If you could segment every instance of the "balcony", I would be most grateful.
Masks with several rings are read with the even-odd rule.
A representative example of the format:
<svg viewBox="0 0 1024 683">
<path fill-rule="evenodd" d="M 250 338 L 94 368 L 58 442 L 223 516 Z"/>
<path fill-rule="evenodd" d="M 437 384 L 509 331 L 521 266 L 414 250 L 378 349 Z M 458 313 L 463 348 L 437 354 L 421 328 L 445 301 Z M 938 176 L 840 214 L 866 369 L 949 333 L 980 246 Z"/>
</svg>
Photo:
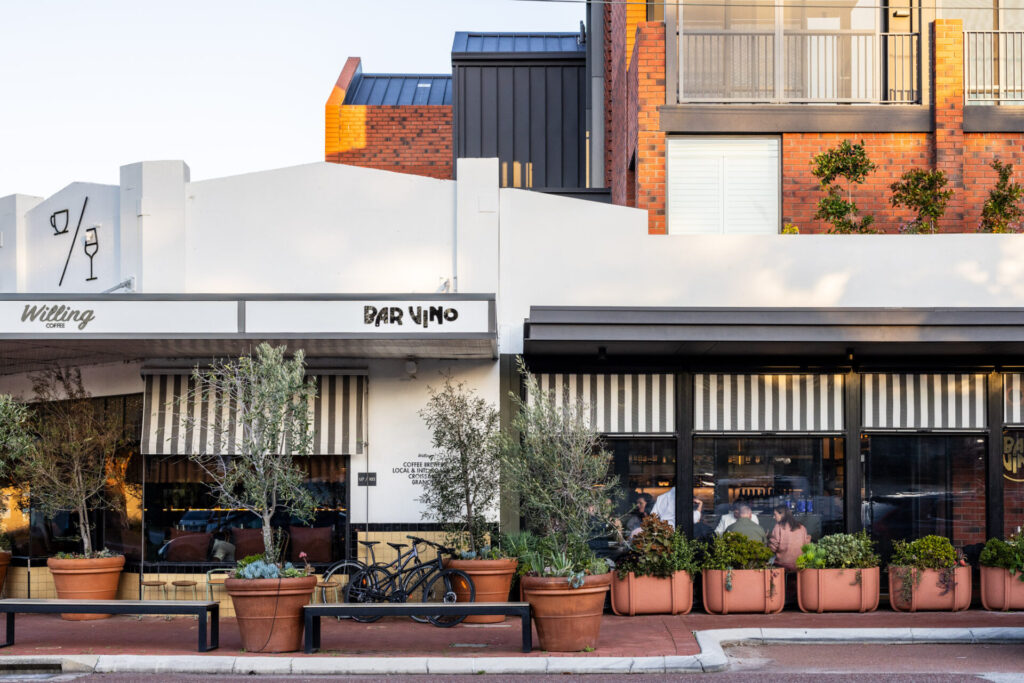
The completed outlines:
<svg viewBox="0 0 1024 683">
<path fill-rule="evenodd" d="M 1024 105 L 1024 31 L 964 31 L 964 104 L 995 105 Z"/>
<path fill-rule="evenodd" d="M 690 30 L 680 26 L 678 45 L 679 53 L 679 103 L 862 104 L 918 104 L 921 100 L 921 38 L 919 33 L 882 33 L 870 30 L 758 30 L 746 31 L 724 30 Z"/>
</svg>

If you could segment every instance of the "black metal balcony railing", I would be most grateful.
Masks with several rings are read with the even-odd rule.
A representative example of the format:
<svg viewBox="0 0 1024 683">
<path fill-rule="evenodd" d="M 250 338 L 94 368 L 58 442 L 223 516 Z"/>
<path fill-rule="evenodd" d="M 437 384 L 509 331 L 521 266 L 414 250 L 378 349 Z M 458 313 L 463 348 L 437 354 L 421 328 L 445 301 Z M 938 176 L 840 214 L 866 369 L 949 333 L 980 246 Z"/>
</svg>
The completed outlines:
<svg viewBox="0 0 1024 683">
<path fill-rule="evenodd" d="M 964 95 L 966 104 L 999 104 L 1024 105 L 1024 31 L 964 31 Z"/>
<path fill-rule="evenodd" d="M 916 33 L 877 33 L 873 31 L 684 31 L 680 32 L 679 48 L 680 76 L 680 102 L 811 103 L 910 104 L 920 102 L 920 35 Z"/>
</svg>

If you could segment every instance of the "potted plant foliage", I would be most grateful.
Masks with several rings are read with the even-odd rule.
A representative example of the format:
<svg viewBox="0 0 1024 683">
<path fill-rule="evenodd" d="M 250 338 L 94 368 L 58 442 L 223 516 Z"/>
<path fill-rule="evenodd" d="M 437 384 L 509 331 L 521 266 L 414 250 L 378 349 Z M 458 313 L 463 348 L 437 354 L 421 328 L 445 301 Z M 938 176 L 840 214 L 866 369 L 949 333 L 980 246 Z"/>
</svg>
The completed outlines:
<svg viewBox="0 0 1024 683">
<path fill-rule="evenodd" d="M 839 533 L 825 536 L 816 542 L 805 544 L 796 562 L 797 570 L 797 593 L 799 609 L 805 612 L 873 611 L 878 607 L 880 590 L 880 557 L 874 552 L 873 543 L 865 531 L 854 534 Z"/>
<path fill-rule="evenodd" d="M 611 603 L 613 611 L 619 615 L 656 614 L 688 614 L 692 607 L 693 595 L 692 585 L 693 577 L 699 570 L 696 557 L 699 542 L 691 541 L 656 515 L 649 515 L 644 519 L 640 530 L 631 540 L 630 550 L 618 559 L 611 587 Z"/>
<path fill-rule="evenodd" d="M 261 518 L 264 554 L 241 559 L 232 578 L 225 580 L 225 589 L 232 599 L 244 649 L 250 652 L 288 652 L 300 649 L 303 629 L 302 606 L 309 603 L 316 581 L 308 566 L 300 570 L 278 562 L 283 550 L 280 535 L 274 534 L 270 522 L 275 513 L 285 512 L 301 520 L 311 519 L 316 503 L 303 484 L 306 475 L 294 460 L 309 454 L 312 446 L 312 418 L 310 409 L 315 393 L 314 384 L 305 378 L 304 352 L 298 350 L 290 360 L 285 357 L 285 346 L 273 347 L 263 342 L 253 354 L 214 364 L 209 368 L 193 370 L 194 397 L 210 404 L 209 416 L 218 416 L 234 410 L 235 423 L 213 419 L 199 426 L 215 435 L 206 443 L 228 441 L 230 429 L 234 444 L 233 453 L 196 453 L 189 455 L 208 476 L 211 489 L 222 507 L 250 512 Z M 195 428 L 199 420 L 187 416 L 184 421 Z"/>
<path fill-rule="evenodd" d="M 707 546 L 704 560 L 702 564 L 704 608 L 709 614 L 749 613 L 777 613 L 782 610 L 785 600 L 784 570 L 770 564 L 774 554 L 767 546 L 735 532 L 726 532 L 723 536 L 717 537 Z"/>
<path fill-rule="evenodd" d="M 68 511 L 76 519 L 82 546 L 81 552 L 61 552 L 47 560 L 58 598 L 116 599 L 125 557 L 95 547 L 89 516 L 90 510 L 123 509 L 126 484 L 123 477 L 130 454 L 124 448 L 127 442 L 121 415 L 104 409 L 102 402 L 94 401 L 85 389 L 78 369 L 55 366 L 32 377 L 36 402 L 29 411 L 28 424 L 34 442 L 13 465 L 15 480 L 29 491 L 32 506 L 48 517 Z M 110 615 L 84 614 L 63 614 L 65 620 L 107 619 Z"/>
<path fill-rule="evenodd" d="M 890 603 L 896 611 L 943 610 L 959 611 L 967 609 L 971 601 L 971 570 L 961 552 L 953 547 L 949 539 L 933 535 L 929 535 L 913 541 L 895 541 L 893 555 L 888 566 Z"/>
<path fill-rule="evenodd" d="M 460 549 L 461 558 L 448 560 L 448 565 L 469 575 L 474 583 L 476 600 L 480 602 L 505 602 L 519 561 L 505 556 L 490 539 L 491 526 L 485 515 L 494 510 L 499 491 L 500 463 L 497 440 L 499 417 L 496 409 L 461 383 L 454 383 L 449 375 L 440 389 L 429 389 L 430 398 L 420 415 L 431 432 L 434 452 L 427 456 L 430 462 L 423 493 L 419 500 L 427 507 L 428 515 L 443 525 L 449 546 Z M 503 615 L 466 617 L 466 623 L 499 623 L 505 620 Z M 456 587 L 458 601 L 469 600 L 469 593 Z"/>
<path fill-rule="evenodd" d="M 519 367 L 525 381 L 529 398 L 527 402 L 512 394 L 517 409 L 511 423 L 512 432 L 502 435 L 502 479 L 518 497 L 526 528 L 537 537 L 537 547 L 520 558 L 524 568 L 521 583 L 523 596 L 531 606 L 542 649 L 549 651 L 578 651 L 597 647 L 604 601 L 611 582 L 609 562 L 598 558 L 588 544 L 594 528 L 611 519 L 613 500 L 617 494 L 617 479 L 610 472 L 610 456 L 601 449 L 600 434 L 591 426 L 582 405 L 568 401 L 557 407 L 552 394 L 542 392 L 520 359 Z"/>
<path fill-rule="evenodd" d="M 1024 610 L 1024 538 L 1019 534 L 1012 535 L 1005 541 L 994 538 L 988 540 L 980 555 L 979 562 L 981 566 L 981 597 L 983 606 L 990 610 Z"/>
<path fill-rule="evenodd" d="M 0 395 L 0 474 L 7 477 L 12 470 L 13 464 L 21 461 L 32 447 L 33 442 L 29 428 L 29 412 L 26 406 L 9 395 Z M 0 538 L 0 590 L 3 587 L 12 555 L 10 551 L 10 539 L 4 533 Z M 0 516 L 7 512 L 8 497 L 0 492 Z"/>
</svg>

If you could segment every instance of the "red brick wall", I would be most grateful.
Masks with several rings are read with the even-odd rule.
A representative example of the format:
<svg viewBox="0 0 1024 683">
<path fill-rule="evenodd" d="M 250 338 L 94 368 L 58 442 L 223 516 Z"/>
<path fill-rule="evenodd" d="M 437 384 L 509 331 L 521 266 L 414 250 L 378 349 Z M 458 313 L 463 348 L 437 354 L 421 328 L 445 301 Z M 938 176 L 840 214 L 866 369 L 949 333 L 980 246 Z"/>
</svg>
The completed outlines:
<svg viewBox="0 0 1024 683">
<path fill-rule="evenodd" d="M 325 161 L 446 179 L 452 179 L 452 106 L 433 105 L 413 106 L 367 106 L 341 105 L 339 114 L 337 148 L 327 151 Z"/>
<path fill-rule="evenodd" d="M 963 176 L 964 154 L 963 110 L 963 29 L 961 20 L 936 20 L 932 26 L 932 102 L 934 122 L 934 158 L 935 168 L 945 172 L 949 182 L 947 188 L 955 190 L 938 229 L 943 232 L 964 232 L 964 181 Z"/>
<path fill-rule="evenodd" d="M 977 543 L 984 543 L 986 539 L 986 502 L 985 495 L 986 487 L 984 462 L 968 450 L 964 449 L 957 453 L 952 464 L 952 490 L 954 495 L 952 512 L 953 516 L 953 525 L 952 542 L 957 548 Z"/>
<path fill-rule="evenodd" d="M 648 209 L 649 230 L 650 234 L 665 234 L 667 230 L 665 209 L 666 201 L 666 136 L 659 131 L 659 107 L 664 105 L 666 97 L 665 84 L 665 26 L 663 22 L 645 22 L 638 25 L 636 36 L 634 62 L 639 66 L 637 80 L 637 105 L 636 180 L 636 207 Z"/>
</svg>

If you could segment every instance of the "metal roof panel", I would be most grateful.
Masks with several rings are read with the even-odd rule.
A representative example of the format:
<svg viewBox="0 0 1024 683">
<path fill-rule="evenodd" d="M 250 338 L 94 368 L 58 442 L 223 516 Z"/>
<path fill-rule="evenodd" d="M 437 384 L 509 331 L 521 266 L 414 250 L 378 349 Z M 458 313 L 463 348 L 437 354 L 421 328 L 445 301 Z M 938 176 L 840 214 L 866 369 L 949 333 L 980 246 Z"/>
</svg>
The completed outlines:
<svg viewBox="0 0 1024 683">
<path fill-rule="evenodd" d="M 587 47 L 579 42 L 579 33 L 507 33 L 485 32 L 456 32 L 452 49 L 452 55 L 493 54 L 524 54 L 551 53 L 584 54 Z"/>
<path fill-rule="evenodd" d="M 424 75 L 410 74 L 363 74 L 355 85 L 346 94 L 344 105 L 390 106 L 415 105 L 451 105 L 451 76 L 428 74 Z"/>
</svg>

